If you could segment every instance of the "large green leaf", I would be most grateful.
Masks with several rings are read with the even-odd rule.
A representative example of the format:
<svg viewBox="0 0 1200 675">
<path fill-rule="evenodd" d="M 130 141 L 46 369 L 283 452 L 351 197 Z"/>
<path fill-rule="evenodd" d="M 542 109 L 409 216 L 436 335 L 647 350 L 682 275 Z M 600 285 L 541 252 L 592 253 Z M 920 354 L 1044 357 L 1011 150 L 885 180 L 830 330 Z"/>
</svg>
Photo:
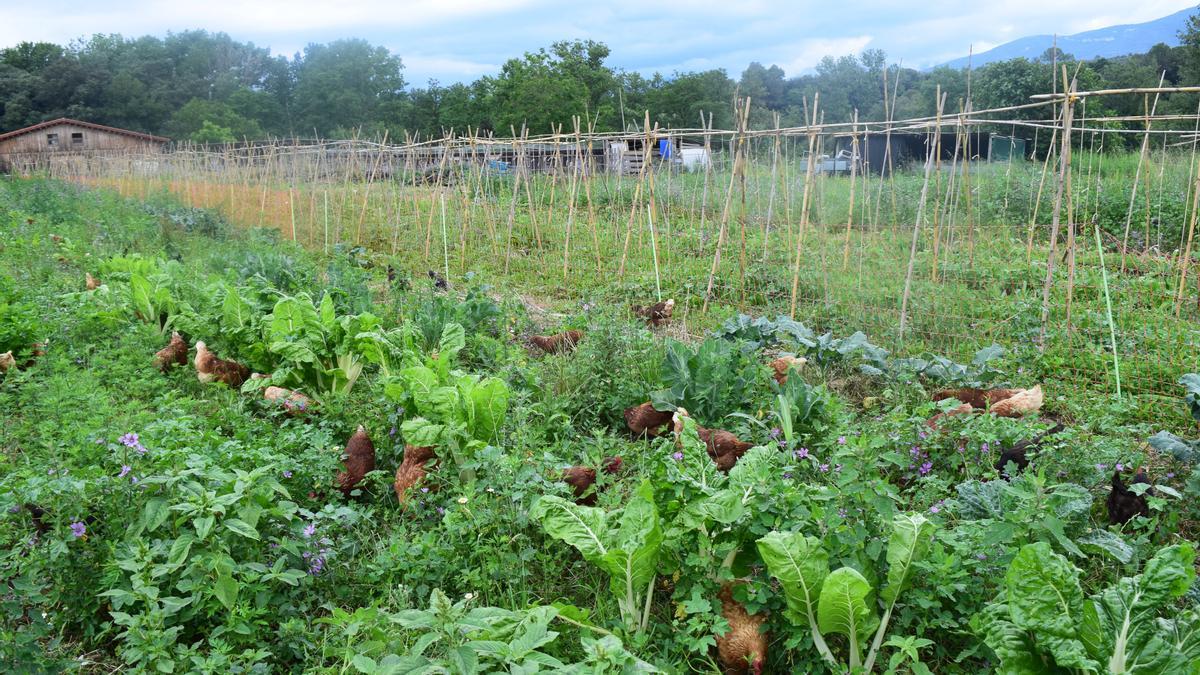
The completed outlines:
<svg viewBox="0 0 1200 675">
<path fill-rule="evenodd" d="M 603 510 L 592 507 L 580 506 L 555 495 L 544 495 L 537 500 L 530 511 L 530 518 L 539 522 L 548 534 L 576 548 L 586 560 L 603 567 L 601 561 L 609 552 L 609 546 L 606 542 L 608 535 L 608 514 Z"/>
<path fill-rule="evenodd" d="M 1085 606 L 1079 633 L 1090 656 L 1107 667 L 1109 673 L 1166 672 L 1178 665 L 1183 656 L 1172 647 L 1172 636 L 1163 633 L 1155 619 L 1159 613 L 1167 609 L 1172 601 L 1186 592 L 1195 576 L 1192 565 L 1196 556 L 1190 543 L 1164 547 L 1149 561 L 1141 575 L 1122 578 L 1115 584 L 1091 597 Z"/>
<path fill-rule="evenodd" d="M 881 593 L 881 597 L 885 603 L 893 603 L 909 580 L 914 564 L 924 556 L 932 539 L 934 525 L 918 512 L 913 514 L 899 514 L 893 519 L 892 530 L 886 557 L 889 567 L 887 575 L 888 584 Z"/>
<path fill-rule="evenodd" d="M 664 536 L 653 497 L 653 489 L 648 482 L 643 482 L 634 496 L 621 512 L 621 520 L 612 543 L 613 547 L 603 555 L 601 566 L 611 574 L 610 584 L 613 594 L 619 597 L 640 594 L 655 576 L 658 557 Z"/>
<path fill-rule="evenodd" d="M 463 393 L 464 402 L 467 407 L 467 429 L 474 438 L 486 442 L 494 442 L 504 420 L 509 400 L 509 387 L 499 378 L 487 378 L 478 383 L 468 386 Z"/>
<path fill-rule="evenodd" d="M 862 639 L 871 633 L 877 626 L 879 620 L 868 603 L 872 590 L 871 585 L 861 573 L 851 567 L 843 567 L 830 573 L 822 585 L 818 603 L 817 619 L 819 628 L 823 634 L 836 633 L 843 634 L 854 640 Z"/>
<path fill-rule="evenodd" d="M 798 532 L 785 533 L 771 532 L 757 541 L 757 548 L 771 575 L 780 581 L 783 588 L 788 609 L 788 617 L 794 624 L 805 625 L 815 620 L 819 596 L 824 582 L 829 573 L 828 555 L 817 538 L 805 536 Z"/>
<path fill-rule="evenodd" d="M 422 447 L 436 447 L 442 445 L 446 437 L 447 429 L 446 425 L 436 424 L 422 417 L 418 417 L 402 422 L 401 429 L 405 442 L 412 445 Z"/>
<path fill-rule="evenodd" d="M 1088 657 L 1084 645 L 1078 638 L 1077 629 L 1083 617 L 1084 598 L 1078 579 L 1079 571 L 1064 557 L 1054 552 L 1046 541 L 1023 546 L 1011 563 L 1006 576 L 1006 591 L 1012 622 L 1021 629 L 1033 633 L 1039 645 L 1050 653 L 1059 665 L 1066 668 L 1095 669 L 1098 665 Z"/>
<path fill-rule="evenodd" d="M 465 346 L 465 332 L 464 328 L 461 324 L 454 322 L 444 324 L 442 331 L 438 347 L 438 359 L 446 363 L 451 363 L 456 359 L 457 355 Z"/>
<path fill-rule="evenodd" d="M 994 671 L 999 675 L 1038 675 L 1070 672 L 1051 663 L 1047 663 L 1039 657 L 1036 647 L 1027 631 L 1021 629 L 1012 622 L 1009 606 L 1002 603 L 995 603 L 988 606 L 971 620 L 971 625 L 976 634 L 982 636 L 986 645 L 996 654 L 1001 661 Z"/>
<path fill-rule="evenodd" d="M 250 325 L 253 317 L 253 307 L 241 297 L 236 287 L 228 283 L 225 287 L 225 294 L 222 306 L 222 329 L 240 329 Z"/>
</svg>

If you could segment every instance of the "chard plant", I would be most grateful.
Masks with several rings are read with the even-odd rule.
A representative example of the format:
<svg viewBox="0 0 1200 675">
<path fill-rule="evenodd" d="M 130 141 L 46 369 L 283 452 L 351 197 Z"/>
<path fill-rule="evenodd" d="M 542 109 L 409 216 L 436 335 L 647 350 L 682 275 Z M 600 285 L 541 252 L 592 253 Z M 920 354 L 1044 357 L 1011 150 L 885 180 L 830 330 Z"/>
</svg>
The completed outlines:
<svg viewBox="0 0 1200 675">
<path fill-rule="evenodd" d="M 576 548 L 585 560 L 609 574 L 609 591 L 617 601 L 626 630 L 634 634 L 644 633 L 648 627 L 658 560 L 663 545 L 664 535 L 650 482 L 643 482 L 631 500 L 621 509 L 611 512 L 595 507 L 581 506 L 555 495 L 543 495 L 532 507 L 529 517 L 541 524 L 547 534 Z"/>
<path fill-rule="evenodd" d="M 1079 582 L 1080 570 L 1043 542 L 1025 545 L 1009 565 L 1002 590 L 993 603 L 972 619 L 972 627 L 1000 659 L 1000 673 L 1102 672 L 1107 673 L 1195 673 L 1200 666 L 1200 616 L 1195 609 L 1179 613 L 1173 603 L 1187 592 L 1194 578 L 1195 551 L 1189 542 L 1164 547 L 1148 562 L 1138 576 L 1126 577 L 1086 598 Z"/>
<path fill-rule="evenodd" d="M 327 396 L 349 394 L 362 371 L 364 363 L 356 336 L 375 328 L 380 321 L 370 313 L 338 316 L 331 295 L 325 294 L 318 305 L 306 294 L 281 297 L 263 323 L 268 350 L 279 360 L 279 365 L 269 379 L 249 380 L 244 388 L 253 389 L 273 384 L 302 391 L 320 399 Z"/>
<path fill-rule="evenodd" d="M 786 533 L 775 531 L 758 540 L 758 550 L 771 576 L 779 580 L 782 585 L 787 605 L 787 618 L 796 625 L 808 627 L 816 649 L 835 671 L 872 672 L 899 597 L 911 578 L 914 566 L 926 553 L 932 538 L 934 526 L 920 514 L 898 514 L 893 521 L 887 552 L 887 584 L 877 595 L 883 607 L 882 618 L 877 614 L 876 590 L 861 572 L 851 567 L 842 567 L 830 572 L 828 555 L 819 539 L 796 532 Z M 844 635 L 848 642 L 848 662 L 839 661 L 824 638 L 833 633 Z"/>
</svg>

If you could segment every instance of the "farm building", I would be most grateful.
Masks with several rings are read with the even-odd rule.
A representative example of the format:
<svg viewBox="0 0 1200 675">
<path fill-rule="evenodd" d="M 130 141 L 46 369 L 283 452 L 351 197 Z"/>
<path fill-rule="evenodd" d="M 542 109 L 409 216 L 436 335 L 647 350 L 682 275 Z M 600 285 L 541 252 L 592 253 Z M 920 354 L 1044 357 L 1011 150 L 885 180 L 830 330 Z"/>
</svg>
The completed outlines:
<svg viewBox="0 0 1200 675">
<path fill-rule="evenodd" d="M 858 134 L 859 154 L 861 158 L 860 171 L 875 173 L 886 173 L 892 168 L 912 163 L 923 163 L 928 156 L 928 144 L 934 137 L 933 133 L 910 132 L 893 132 L 889 134 L 877 131 Z M 953 162 L 955 158 L 988 161 L 992 146 L 989 132 L 970 132 L 961 137 L 956 132 L 941 133 L 939 154 L 942 162 Z M 836 153 L 849 156 L 852 140 L 849 134 L 836 136 Z M 887 151 L 890 144 L 890 158 Z"/>
<path fill-rule="evenodd" d="M 50 166 L 55 158 L 73 154 L 144 153 L 160 152 L 168 142 L 168 138 L 71 119 L 61 118 L 30 126 L 0 135 L 0 170 L 17 170 L 26 171 Z"/>
</svg>

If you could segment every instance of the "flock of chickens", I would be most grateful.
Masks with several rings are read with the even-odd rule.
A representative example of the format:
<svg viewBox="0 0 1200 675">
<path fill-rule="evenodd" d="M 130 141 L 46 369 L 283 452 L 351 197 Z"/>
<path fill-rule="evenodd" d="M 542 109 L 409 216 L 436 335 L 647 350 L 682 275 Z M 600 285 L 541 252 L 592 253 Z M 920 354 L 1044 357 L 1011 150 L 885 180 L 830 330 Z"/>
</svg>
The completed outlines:
<svg viewBox="0 0 1200 675">
<path fill-rule="evenodd" d="M 718 596 L 722 613 L 731 629 L 716 638 L 718 656 L 727 673 L 762 673 L 769 637 L 762 629 L 766 616 L 750 613 L 733 596 L 734 588 L 741 580 L 723 583 Z M 986 413 L 1014 419 L 1039 412 L 1043 402 L 1041 385 L 1026 389 L 988 389 L 964 388 L 936 391 L 933 400 L 955 399 L 960 405 L 930 417 L 926 424 L 935 430 L 946 417 Z M 376 450 L 366 430 L 361 424 L 348 440 L 343 457 L 343 470 L 337 474 L 334 485 L 347 497 L 364 482 L 365 476 L 376 468 Z M 628 433 L 635 439 L 649 439 L 673 432 L 679 445 L 687 410 L 659 411 L 648 401 L 623 410 Z M 265 377 L 236 362 L 219 358 L 203 341 L 196 341 L 192 363 L 200 383 L 219 382 L 237 390 L 250 378 Z M 406 505 L 412 489 L 423 483 L 429 471 L 436 470 L 439 461 L 433 447 L 405 446 L 402 462 L 395 472 L 393 488 L 400 505 Z M 753 445 L 728 431 L 697 426 L 698 435 L 718 470 L 728 473 Z M 1107 501 L 1110 522 L 1124 524 L 1137 515 L 1149 516 L 1146 498 L 1132 491 L 1118 471 L 1113 474 L 1111 492 Z M 572 465 L 558 477 L 569 486 L 578 504 L 594 507 L 597 501 L 598 468 Z M 1036 453 L 1046 439 L 1066 429 L 1060 424 L 1038 436 L 1005 448 L 995 466 L 1005 476 L 1011 464 L 1018 472 L 1030 465 L 1029 453 Z M 549 355 L 571 352 L 585 338 L 582 330 L 570 330 L 552 335 L 532 335 L 528 343 Z M 264 389 L 263 399 L 279 405 L 289 414 L 299 416 L 312 412 L 313 402 L 300 392 L 272 386 Z M 189 343 L 178 333 L 173 333 L 168 344 L 154 355 L 154 366 L 163 371 L 188 364 Z M 655 328 L 669 323 L 676 301 L 671 299 L 651 305 L 631 307 L 634 313 Z M 783 355 L 768 364 L 777 382 L 782 386 L 791 372 L 805 366 L 805 358 Z M 606 457 L 598 470 L 613 477 L 622 471 L 622 457 Z M 17 365 L 12 353 L 0 354 L 0 373 Z M 1133 484 L 1150 482 L 1142 469 L 1131 479 Z M 88 274 L 89 288 L 97 282 Z"/>
</svg>

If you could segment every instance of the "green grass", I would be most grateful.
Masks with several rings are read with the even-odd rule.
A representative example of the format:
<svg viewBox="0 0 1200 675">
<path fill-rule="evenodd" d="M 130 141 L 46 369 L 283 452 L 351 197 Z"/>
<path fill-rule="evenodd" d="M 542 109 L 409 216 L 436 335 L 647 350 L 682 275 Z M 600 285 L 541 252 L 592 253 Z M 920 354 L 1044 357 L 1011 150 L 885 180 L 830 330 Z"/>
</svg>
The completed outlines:
<svg viewBox="0 0 1200 675">
<path fill-rule="evenodd" d="M 428 631 L 400 625 L 401 611 L 426 607 L 434 588 L 473 606 L 520 610 L 559 601 L 588 612 L 551 625 L 561 635 L 543 649 L 561 661 L 597 665 L 585 642 L 611 631 L 637 656 L 674 672 L 716 672 L 708 648 L 719 619 L 718 581 L 733 574 L 748 580 L 746 604 L 770 616 L 769 672 L 822 671 L 805 626 L 794 626 L 752 543 L 772 529 L 819 536 L 833 563 L 857 568 L 879 587 L 893 514 L 919 511 L 935 522 L 939 533 L 895 613 L 890 635 L 932 638 L 919 655 L 934 672 L 979 671 L 996 663 L 968 622 L 997 594 L 1008 563 L 1023 544 L 1046 540 L 1078 566 L 1088 594 L 1132 573 L 1163 544 L 1193 536 L 1195 482 L 1189 466 L 1144 450 L 1141 441 L 1161 428 L 1196 436 L 1173 382 L 1195 366 L 1194 314 L 1173 318 L 1172 265 L 1164 259 L 1108 257 L 1127 397 L 1113 399 L 1098 261 L 1082 234 L 1069 334 L 1065 324 L 1065 283 L 1055 285 L 1048 349 L 1038 352 L 1045 243 L 1026 262 L 1024 225 L 980 226 L 974 241 L 957 225 L 940 245 L 937 282 L 929 244 L 918 257 L 907 331 L 902 342 L 896 326 L 911 229 L 854 230 L 850 263 L 841 267 L 844 225 L 814 225 L 806 235 L 797 320 L 840 337 L 861 329 L 874 342 L 902 353 L 930 352 L 962 359 L 994 341 L 1008 346 L 997 384 L 1046 385 L 1046 414 L 1066 421 L 1071 431 L 1042 454 L 1012 492 L 1036 496 L 996 522 L 967 518 L 957 500 L 964 481 L 994 478 L 993 451 L 1048 425 L 1032 420 L 960 417 L 934 433 L 925 426 L 935 382 L 865 377 L 850 363 L 806 370 L 803 376 L 826 403 L 800 443 L 811 455 L 763 451 L 744 514 L 703 534 L 685 526 L 684 508 L 704 492 L 680 472 L 673 438 L 631 443 L 620 412 L 666 386 L 665 337 L 632 321 L 624 304 L 654 295 L 650 253 L 633 242 L 626 276 L 584 273 L 590 230 L 579 232 L 578 273 L 563 284 L 552 251 L 505 261 L 487 256 L 486 224 L 470 230 L 466 277 L 452 268 L 453 293 L 435 296 L 424 278 L 423 232 L 409 232 L 395 257 L 383 232 L 369 227 L 365 252 L 307 250 L 269 230 L 248 230 L 161 196 L 151 204 L 48 180 L 0 181 L 0 299 L 37 308 L 3 315 L 19 353 L 36 339 L 48 348 L 31 366 L 0 376 L 0 642 L 0 666 L 15 672 L 79 668 L 202 671 L 348 672 L 410 653 Z M 349 396 L 330 396 L 313 419 L 291 419 L 247 394 L 198 383 L 190 366 L 162 375 L 149 362 L 166 337 L 136 318 L 126 299 L 129 284 L 111 274 L 102 291 L 83 293 L 83 277 L 117 255 L 178 261 L 172 290 L 195 311 L 188 338 L 206 340 L 224 357 L 248 360 L 256 353 L 218 327 L 218 288 L 231 283 L 269 308 L 279 294 L 333 294 L 339 315 L 372 311 L 388 330 L 458 319 L 469 325 L 460 369 L 502 379 L 512 392 L 507 418 L 494 441 L 457 467 L 447 456 L 424 492 L 401 510 L 390 488 L 405 440 L 393 430 L 415 414 L 398 406 L 381 371 L 370 365 Z M 598 498 L 613 519 L 646 481 L 668 534 L 658 566 L 648 631 L 629 631 L 604 573 L 531 520 L 531 507 L 542 494 L 569 495 L 560 470 L 622 455 L 625 469 Z M 709 314 L 700 313 L 712 246 L 683 211 L 660 230 L 664 294 L 677 298 L 676 320 L 696 336 L 737 311 L 786 312 L 791 290 L 788 245 L 762 255 L 762 235 L 747 227 L 747 266 L 739 269 L 740 231 L 735 226 Z M 1130 548 L 1127 564 L 1091 549 L 1077 557 L 1063 543 L 1106 528 L 1103 503 L 1112 465 L 1149 466 L 1153 480 L 1186 496 L 1152 500 L 1154 519 L 1112 532 Z M 747 399 L 720 403 L 745 415 L 720 421 L 741 438 L 773 449 L 770 412 L 776 401 L 761 351 L 740 344 L 737 351 L 757 375 Z M 358 497 L 345 500 L 333 487 L 340 450 L 359 423 L 375 441 L 378 469 Z M 519 342 L 525 333 L 581 326 L 588 334 L 575 354 L 535 358 Z M 1069 509 L 1043 497 L 1054 484 L 1081 486 Z M 211 534 L 199 535 L 204 511 L 224 499 Z M 412 273 L 410 285 L 385 281 L 388 262 Z M 296 585 L 262 576 L 275 565 L 297 572 Z M 146 591 L 189 602 L 173 612 L 152 602 Z M 844 186 L 831 178 L 822 184 L 824 210 Z M 560 313 L 530 312 L 517 293 Z M 914 446 L 933 469 L 924 474 L 910 455 Z M 144 455 L 119 440 L 137 432 Z M 323 568 L 311 574 L 311 554 L 323 557 Z M 730 570 L 714 564 L 736 550 Z M 566 235 L 558 221 L 543 234 Z M 37 522 L 26 503 L 45 510 Z M 426 654 L 445 656 L 440 642 Z"/>
</svg>

